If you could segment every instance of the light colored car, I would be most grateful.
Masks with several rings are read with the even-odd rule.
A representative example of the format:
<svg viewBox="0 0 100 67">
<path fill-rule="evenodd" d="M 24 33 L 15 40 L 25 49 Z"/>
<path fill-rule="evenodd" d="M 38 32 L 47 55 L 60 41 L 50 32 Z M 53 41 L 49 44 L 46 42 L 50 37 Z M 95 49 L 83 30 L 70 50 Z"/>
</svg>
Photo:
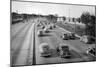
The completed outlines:
<svg viewBox="0 0 100 67">
<path fill-rule="evenodd" d="M 68 40 L 69 38 L 68 34 L 66 33 L 65 33 L 61 36 L 64 40 Z"/>
<path fill-rule="evenodd" d="M 90 47 L 92 48 L 88 48 L 86 52 L 88 54 L 92 56 L 96 57 L 96 48 L 94 47 Z"/>
<path fill-rule="evenodd" d="M 71 56 L 70 49 L 69 51 L 69 46 L 65 44 L 61 44 L 56 48 L 57 50 L 57 51 L 59 54 L 61 58 L 70 58 Z"/>
<path fill-rule="evenodd" d="M 48 33 L 49 31 L 48 27 L 45 27 L 44 30 L 44 32 Z"/>
<path fill-rule="evenodd" d="M 51 56 L 50 47 L 48 43 L 44 43 L 40 44 L 39 48 L 41 57 L 50 57 Z"/>
<path fill-rule="evenodd" d="M 87 44 L 91 44 L 91 43 L 95 42 L 95 40 L 92 36 L 86 35 L 85 35 L 81 37 L 80 40 L 81 41 Z"/>
</svg>

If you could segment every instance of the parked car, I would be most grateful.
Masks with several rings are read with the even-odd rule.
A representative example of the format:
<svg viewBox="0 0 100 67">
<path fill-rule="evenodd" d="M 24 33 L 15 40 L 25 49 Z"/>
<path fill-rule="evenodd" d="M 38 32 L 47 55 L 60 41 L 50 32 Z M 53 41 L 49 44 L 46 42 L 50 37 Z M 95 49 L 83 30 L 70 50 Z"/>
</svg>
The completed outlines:
<svg viewBox="0 0 100 67">
<path fill-rule="evenodd" d="M 87 35 L 85 35 L 81 37 L 80 40 L 81 41 L 87 44 L 91 44 L 91 43 L 95 42 L 95 38 L 91 36 Z"/>
<path fill-rule="evenodd" d="M 60 44 L 57 48 L 56 47 L 57 51 L 59 54 L 61 58 L 70 58 L 71 56 L 69 49 L 69 46 L 65 44 Z"/>
<path fill-rule="evenodd" d="M 39 35 L 37 36 L 42 36 L 43 34 L 43 30 L 39 30 L 37 34 Z"/>
<path fill-rule="evenodd" d="M 68 40 L 69 38 L 67 33 L 65 33 L 61 36 L 64 40 Z"/>
<path fill-rule="evenodd" d="M 40 44 L 39 48 L 41 57 L 50 57 L 51 56 L 50 47 L 48 43 L 44 43 Z"/>
<path fill-rule="evenodd" d="M 48 33 L 49 31 L 48 27 L 45 27 L 44 30 L 45 33 Z"/>
<path fill-rule="evenodd" d="M 55 28 L 57 27 L 55 26 L 57 25 L 53 24 L 51 25 L 52 29 Z"/>
<path fill-rule="evenodd" d="M 90 48 L 87 49 L 87 54 L 91 55 L 95 57 L 96 57 L 96 48 L 94 47 Z"/>
<path fill-rule="evenodd" d="M 64 33 L 61 37 L 65 40 L 71 39 L 75 39 L 76 38 L 74 33 Z"/>
<path fill-rule="evenodd" d="M 75 38 L 75 33 L 71 32 L 70 35 L 70 39 L 75 39 L 76 37 Z"/>
</svg>

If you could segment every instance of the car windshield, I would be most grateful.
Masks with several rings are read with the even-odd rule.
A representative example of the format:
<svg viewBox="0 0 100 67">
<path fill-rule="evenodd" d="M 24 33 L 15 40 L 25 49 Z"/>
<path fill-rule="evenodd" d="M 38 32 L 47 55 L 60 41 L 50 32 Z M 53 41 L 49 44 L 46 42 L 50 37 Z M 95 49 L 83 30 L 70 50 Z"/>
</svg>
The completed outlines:
<svg viewBox="0 0 100 67">
<path fill-rule="evenodd" d="M 66 50 L 64 51 L 68 50 L 68 46 L 62 46 L 62 50 Z"/>
</svg>

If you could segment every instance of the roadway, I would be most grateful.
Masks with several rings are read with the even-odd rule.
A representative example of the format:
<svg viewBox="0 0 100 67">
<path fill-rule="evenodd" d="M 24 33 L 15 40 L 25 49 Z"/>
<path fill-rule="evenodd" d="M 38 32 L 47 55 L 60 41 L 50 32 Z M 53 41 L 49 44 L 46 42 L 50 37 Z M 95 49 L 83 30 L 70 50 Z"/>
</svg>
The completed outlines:
<svg viewBox="0 0 100 67">
<path fill-rule="evenodd" d="M 49 33 L 45 33 L 45 36 L 39 37 L 38 38 L 37 32 L 40 28 L 39 29 L 36 25 L 35 27 L 36 28 L 35 31 L 35 50 L 36 60 L 36 64 L 44 64 L 59 63 L 64 63 L 68 62 L 66 63 L 73 62 L 78 62 L 85 61 L 83 62 L 88 61 L 92 61 L 95 59 L 91 56 L 86 54 L 86 49 L 90 46 L 92 45 L 90 44 L 85 44 L 81 42 L 80 41 L 78 38 L 74 40 L 64 40 L 59 36 L 63 35 L 61 34 L 66 32 L 69 33 L 69 32 L 64 29 L 63 29 L 59 27 L 56 28 L 52 30 L 51 29 Z M 57 53 L 55 49 L 56 49 L 56 47 L 60 44 L 66 44 L 70 47 L 70 51 L 72 56 L 70 59 L 60 58 Z M 53 50 L 51 50 L 52 52 L 52 56 L 48 58 L 41 57 L 41 55 L 39 51 L 39 46 L 41 43 L 45 43 L 44 42 L 49 44 L 51 49 Z"/>
<path fill-rule="evenodd" d="M 40 64 L 44 64 L 59 63 L 63 63 L 76 62 L 87 61 L 91 61 L 95 59 L 91 56 L 86 54 L 86 49 L 90 46 L 92 45 L 90 44 L 85 44 L 81 42 L 80 42 L 78 38 L 74 40 L 64 40 L 59 36 L 63 35 L 61 34 L 65 32 L 69 33 L 67 31 L 59 27 L 55 28 L 51 30 L 50 31 L 49 33 L 45 33 L 45 36 L 41 37 L 38 37 L 37 32 L 40 28 L 35 25 L 41 21 L 43 21 L 43 18 L 42 20 L 40 19 L 34 19 L 36 20 L 31 19 L 29 20 L 28 21 L 24 23 L 20 23 L 13 25 L 11 25 L 11 64 L 14 65 L 25 65 Z M 71 55 L 72 57 L 70 59 L 60 58 L 57 53 L 55 49 L 56 49 L 56 48 L 59 44 L 63 44 L 63 43 L 68 45 L 70 48 Z M 50 46 L 52 52 L 52 56 L 48 58 L 41 57 L 40 54 L 39 50 L 39 46 L 41 43 L 45 43 L 44 42 L 48 43 Z"/>
<path fill-rule="evenodd" d="M 32 20 L 30 20 L 24 23 L 20 23 L 13 25 L 11 25 L 11 64 L 14 65 L 32 65 L 32 64 L 33 58 L 32 60 L 33 56 L 33 38 L 34 34 L 33 36 L 34 27 L 34 23 L 33 22 L 35 21 Z"/>
</svg>

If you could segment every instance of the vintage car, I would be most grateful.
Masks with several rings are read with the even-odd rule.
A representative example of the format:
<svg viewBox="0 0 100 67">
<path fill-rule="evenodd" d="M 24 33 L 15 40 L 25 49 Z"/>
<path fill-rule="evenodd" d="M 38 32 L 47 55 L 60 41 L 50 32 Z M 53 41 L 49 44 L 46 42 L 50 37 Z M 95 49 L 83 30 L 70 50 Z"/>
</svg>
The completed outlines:
<svg viewBox="0 0 100 67">
<path fill-rule="evenodd" d="M 57 28 L 56 27 L 56 25 L 55 24 L 51 24 L 49 27 L 49 29 Z"/>
<path fill-rule="evenodd" d="M 96 57 L 96 48 L 94 47 L 90 47 L 92 48 L 88 48 L 86 52 L 88 54 L 92 56 Z"/>
<path fill-rule="evenodd" d="M 61 58 L 70 58 L 71 56 L 69 49 L 69 46 L 65 44 L 60 44 L 57 48 L 56 47 L 57 51 L 59 54 Z"/>
<path fill-rule="evenodd" d="M 44 43 L 40 44 L 39 48 L 41 57 L 50 57 L 51 56 L 50 47 L 48 43 Z"/>
<path fill-rule="evenodd" d="M 73 33 L 64 33 L 61 37 L 65 40 L 71 39 L 75 39 L 75 34 Z"/>
<path fill-rule="evenodd" d="M 45 33 L 48 33 L 49 31 L 48 27 L 45 27 L 44 30 Z"/>
<path fill-rule="evenodd" d="M 90 44 L 94 42 L 95 42 L 95 38 L 91 36 L 87 35 L 83 35 L 80 39 L 80 41 L 86 43 L 86 44 Z"/>
<path fill-rule="evenodd" d="M 37 34 L 39 35 L 37 36 L 42 36 L 44 31 L 43 30 L 39 30 Z"/>
<path fill-rule="evenodd" d="M 61 37 L 65 40 L 68 40 L 69 39 L 68 34 L 64 33 Z"/>
<path fill-rule="evenodd" d="M 70 39 L 75 39 L 75 33 L 71 32 L 70 35 Z"/>
</svg>

